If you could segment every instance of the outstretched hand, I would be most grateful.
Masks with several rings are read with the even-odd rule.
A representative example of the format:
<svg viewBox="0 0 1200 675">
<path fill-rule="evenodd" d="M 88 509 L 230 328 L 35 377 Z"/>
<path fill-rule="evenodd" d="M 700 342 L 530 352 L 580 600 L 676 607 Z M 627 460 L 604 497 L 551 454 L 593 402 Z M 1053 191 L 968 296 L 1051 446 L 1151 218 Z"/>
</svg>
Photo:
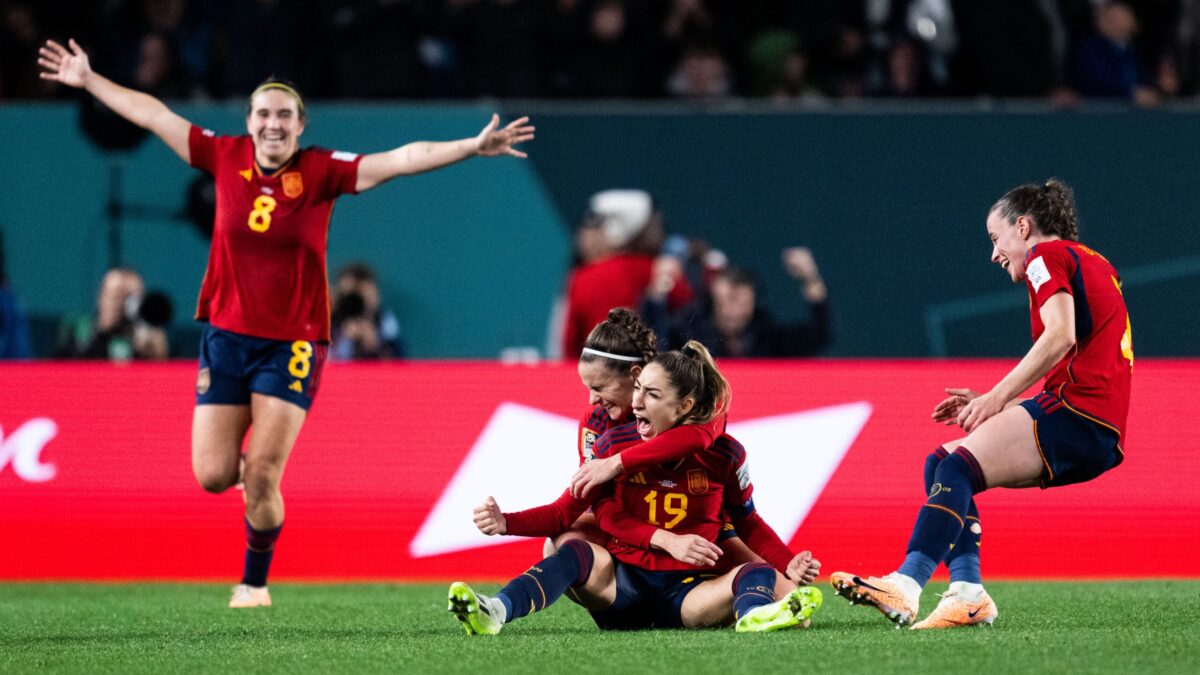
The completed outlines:
<svg viewBox="0 0 1200 675">
<path fill-rule="evenodd" d="M 963 388 L 948 388 L 944 390 L 949 396 L 938 404 L 931 415 L 934 422 L 950 425 L 955 423 L 960 412 L 969 402 L 979 396 L 975 391 Z"/>
<path fill-rule="evenodd" d="M 52 40 L 47 40 L 46 44 L 39 49 L 38 64 L 44 69 L 39 75 L 41 79 L 59 82 L 65 85 L 77 88 L 83 87 L 92 72 L 87 54 L 73 38 L 68 41 L 69 49 Z"/>
<path fill-rule="evenodd" d="M 789 563 L 785 574 L 787 578 L 801 586 L 809 585 L 816 579 L 822 564 L 812 556 L 811 552 L 807 551 L 802 551 L 793 558 Z"/>
<path fill-rule="evenodd" d="M 476 153 L 482 156 L 497 156 L 505 154 L 520 158 L 527 158 L 526 154 L 517 150 L 512 146 L 534 139 L 535 127 L 528 125 L 529 117 L 522 117 L 511 122 L 503 128 L 499 128 L 499 115 L 494 113 L 490 122 L 480 133 L 476 138 Z"/>
<path fill-rule="evenodd" d="M 473 521 L 479 530 L 486 535 L 503 535 L 507 533 L 507 526 L 506 519 L 494 498 L 489 496 L 484 503 L 474 509 Z"/>
</svg>

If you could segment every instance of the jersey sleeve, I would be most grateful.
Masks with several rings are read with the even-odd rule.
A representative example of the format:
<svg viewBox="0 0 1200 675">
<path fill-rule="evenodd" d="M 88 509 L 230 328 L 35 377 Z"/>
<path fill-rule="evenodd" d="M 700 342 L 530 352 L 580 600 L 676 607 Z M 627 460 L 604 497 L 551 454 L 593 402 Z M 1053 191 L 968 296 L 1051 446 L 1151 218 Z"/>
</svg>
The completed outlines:
<svg viewBox="0 0 1200 675">
<path fill-rule="evenodd" d="M 596 442 L 605 431 L 607 427 L 607 413 L 602 406 L 595 406 L 583 416 L 579 424 L 578 443 L 577 447 L 580 465 L 594 457 L 594 450 Z"/>
<path fill-rule="evenodd" d="M 696 452 L 710 448 L 716 440 L 725 432 L 726 413 L 721 413 L 710 422 L 700 425 L 683 425 L 673 428 L 642 444 L 621 452 L 623 470 L 629 474 L 660 464 L 677 461 Z"/>
<path fill-rule="evenodd" d="M 362 156 L 355 153 L 318 149 L 324 166 L 322 192 L 325 197 L 331 199 L 343 194 L 357 194 L 358 169 Z"/>
<path fill-rule="evenodd" d="M 592 503 L 592 499 L 577 499 L 571 495 L 570 490 L 566 490 L 553 503 L 517 512 L 503 514 L 506 520 L 506 535 L 535 537 L 539 536 L 554 537 L 568 529 Z"/>
<path fill-rule="evenodd" d="M 218 136 L 212 131 L 192 124 L 189 133 L 189 159 L 191 166 L 206 171 L 211 174 L 215 174 L 221 149 L 223 137 Z"/>
<path fill-rule="evenodd" d="M 753 501 L 753 485 L 750 480 L 745 454 L 740 445 L 736 448 L 741 451 L 730 466 L 723 489 L 724 506 L 738 534 L 749 548 L 782 574 L 794 556 L 786 544 L 756 511 Z"/>
<path fill-rule="evenodd" d="M 1039 308 L 1058 291 L 1072 292 L 1070 280 L 1076 269 L 1077 263 L 1066 246 L 1052 248 L 1038 247 L 1033 250 L 1026 264 L 1026 280 L 1034 306 Z"/>
</svg>

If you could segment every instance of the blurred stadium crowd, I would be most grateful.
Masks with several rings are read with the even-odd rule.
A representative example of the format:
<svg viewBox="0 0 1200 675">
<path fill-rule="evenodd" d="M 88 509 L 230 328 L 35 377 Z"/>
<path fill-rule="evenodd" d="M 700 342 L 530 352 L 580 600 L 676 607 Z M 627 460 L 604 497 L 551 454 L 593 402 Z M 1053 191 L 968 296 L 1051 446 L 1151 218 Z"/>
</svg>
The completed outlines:
<svg viewBox="0 0 1200 675">
<path fill-rule="evenodd" d="M 165 98 L 221 98 L 245 96 L 268 72 L 290 78 L 316 98 L 527 98 L 708 99 L 737 96 L 810 101 L 867 97 L 1043 97 L 1064 105 L 1089 97 L 1128 99 L 1144 105 L 1200 92 L 1200 0 L 637 0 L 59 0 L 0 0 L 0 100 L 66 97 L 72 94 L 36 79 L 36 47 L 45 39 L 73 36 L 92 52 L 96 67 L 123 83 Z"/>
</svg>

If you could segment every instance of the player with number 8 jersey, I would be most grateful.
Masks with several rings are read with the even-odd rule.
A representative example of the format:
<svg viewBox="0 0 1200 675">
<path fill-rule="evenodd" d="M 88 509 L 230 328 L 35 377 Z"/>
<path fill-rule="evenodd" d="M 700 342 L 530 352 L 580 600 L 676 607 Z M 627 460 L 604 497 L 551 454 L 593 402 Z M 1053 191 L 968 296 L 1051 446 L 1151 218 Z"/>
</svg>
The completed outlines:
<svg viewBox="0 0 1200 675">
<path fill-rule="evenodd" d="M 247 101 L 245 136 L 221 136 L 195 126 L 151 96 L 116 84 L 92 70 L 87 53 L 73 39 L 65 46 L 50 40 L 39 50 L 40 78 L 84 90 L 127 120 L 154 133 L 186 163 L 215 175 L 216 214 L 209 260 L 195 317 L 207 323 L 201 343 L 192 436 L 192 470 L 203 489 L 218 494 L 239 483 L 244 485 L 246 548 L 243 579 L 234 589 L 230 608 L 270 606 L 267 577 L 284 514 L 280 485 L 285 466 L 316 393 L 330 333 L 330 308 L 326 266 L 327 238 L 334 201 L 341 194 L 362 192 L 397 177 L 434 170 L 476 156 L 526 156 L 513 146 L 533 139 L 534 128 L 522 117 L 501 128 L 496 114 L 478 135 L 450 142 L 412 142 L 388 151 L 361 155 L 298 146 L 308 120 L 304 100 L 295 85 L 272 77 L 256 88 Z"/>
</svg>

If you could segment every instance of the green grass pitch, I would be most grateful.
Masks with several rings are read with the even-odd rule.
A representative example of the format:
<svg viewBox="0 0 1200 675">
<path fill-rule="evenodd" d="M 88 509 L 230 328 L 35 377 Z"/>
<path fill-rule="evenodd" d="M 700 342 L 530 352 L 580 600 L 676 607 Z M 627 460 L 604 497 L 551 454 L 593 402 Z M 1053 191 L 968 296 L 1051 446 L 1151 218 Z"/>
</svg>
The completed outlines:
<svg viewBox="0 0 1200 675">
<path fill-rule="evenodd" d="M 989 583 L 1001 611 L 995 627 L 921 632 L 897 631 L 873 609 L 850 606 L 824 584 L 825 602 L 811 629 L 762 634 L 737 634 L 731 630 L 600 633 L 583 610 L 564 600 L 544 612 L 509 625 L 499 637 L 468 637 L 446 609 L 446 585 L 315 585 L 281 583 L 271 588 L 275 607 L 255 610 L 226 610 L 228 586 L 196 584 L 0 584 L 0 672 L 149 673 L 423 673 L 427 672 L 506 673 L 780 673 L 833 672 L 998 673 L 1003 672 L 1200 673 L 1200 580 L 1086 583 Z M 933 584 L 925 594 L 923 611 L 928 611 L 945 585 Z"/>
</svg>

